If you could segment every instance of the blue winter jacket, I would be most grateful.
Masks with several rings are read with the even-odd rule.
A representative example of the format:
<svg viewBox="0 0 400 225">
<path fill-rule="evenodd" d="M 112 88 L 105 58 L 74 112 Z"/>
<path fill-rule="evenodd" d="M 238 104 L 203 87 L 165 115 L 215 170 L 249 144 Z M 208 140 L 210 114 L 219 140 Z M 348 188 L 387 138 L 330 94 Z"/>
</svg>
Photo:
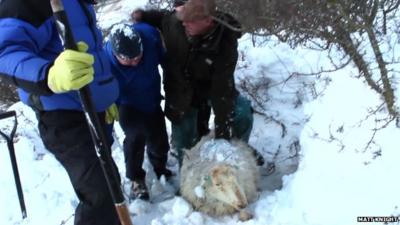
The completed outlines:
<svg viewBox="0 0 400 225">
<path fill-rule="evenodd" d="M 158 66 L 161 62 L 164 52 L 160 36 L 159 31 L 150 25 L 143 23 L 139 23 L 132 25 L 140 35 L 143 45 L 143 57 L 137 66 L 122 66 L 115 57 L 113 53 L 111 45 L 109 41 L 107 42 L 105 47 L 111 64 L 111 70 L 119 82 L 120 92 L 118 100 L 118 104 L 127 105 L 144 112 L 153 112 L 160 104 L 162 97 L 160 93 L 161 85 L 161 78 L 158 70 Z"/>
<path fill-rule="evenodd" d="M 0 0 L 0 75 L 7 78 L 17 86 L 20 98 L 23 102 L 39 110 L 56 110 L 60 109 L 77 110 L 82 110 L 77 91 L 73 91 L 61 94 L 55 94 L 47 87 L 47 74 L 55 59 L 63 50 L 62 42 L 56 29 L 55 22 L 51 12 L 50 1 L 38 0 Z M 111 74 L 108 60 L 102 45 L 102 38 L 100 30 L 96 26 L 96 19 L 91 0 L 63 0 L 64 7 L 68 17 L 76 42 L 83 41 L 87 43 L 89 47 L 88 52 L 94 56 L 94 81 L 89 85 L 94 103 L 97 111 L 103 111 L 116 100 L 118 93 L 118 83 Z"/>
</svg>

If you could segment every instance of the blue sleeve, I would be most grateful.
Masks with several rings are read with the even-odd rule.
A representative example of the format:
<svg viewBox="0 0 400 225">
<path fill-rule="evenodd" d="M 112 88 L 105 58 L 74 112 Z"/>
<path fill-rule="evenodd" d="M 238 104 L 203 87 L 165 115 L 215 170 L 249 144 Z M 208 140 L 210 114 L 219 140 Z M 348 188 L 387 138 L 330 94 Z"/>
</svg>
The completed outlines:
<svg viewBox="0 0 400 225">
<path fill-rule="evenodd" d="M 166 51 L 161 37 L 161 33 L 159 30 L 152 26 L 144 23 L 142 23 L 147 29 L 148 37 L 151 38 L 151 39 L 153 43 L 152 45 L 154 46 L 154 51 L 156 51 L 157 59 L 158 64 L 162 64 Z"/>
<path fill-rule="evenodd" d="M 29 24 L 20 20 L 11 18 L 4 19 L 0 19 L 0 74 L 8 78 L 18 87 L 21 88 L 30 93 L 42 95 L 48 95 L 52 94 L 51 90 L 48 88 L 46 78 L 48 67 L 53 62 L 40 56 L 41 50 L 45 48 L 45 42 L 51 39 L 44 31 L 47 31 L 48 35 L 52 33 L 52 28 L 43 29 L 36 28 Z"/>
<path fill-rule="evenodd" d="M 142 22 L 140 22 L 133 25 L 134 29 L 135 29 L 140 33 L 141 37 L 147 41 L 149 46 L 151 46 L 152 55 L 157 58 L 153 58 L 154 61 L 161 65 L 166 52 L 161 36 L 161 32 L 155 27 L 149 24 Z"/>
</svg>

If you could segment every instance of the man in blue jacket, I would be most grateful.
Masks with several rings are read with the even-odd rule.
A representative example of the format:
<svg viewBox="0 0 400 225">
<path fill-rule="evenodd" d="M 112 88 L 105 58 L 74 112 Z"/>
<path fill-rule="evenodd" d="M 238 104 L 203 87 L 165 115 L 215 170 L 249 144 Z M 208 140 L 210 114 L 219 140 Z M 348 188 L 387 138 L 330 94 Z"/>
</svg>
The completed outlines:
<svg viewBox="0 0 400 225">
<path fill-rule="evenodd" d="M 145 147 L 146 147 L 148 158 L 158 178 L 162 175 L 168 177 L 172 176 L 172 172 L 166 168 L 167 155 L 169 147 L 164 115 L 160 105 L 162 97 L 161 92 L 161 78 L 158 70 L 158 66 L 161 62 L 164 52 L 159 32 L 153 27 L 145 23 L 129 24 L 122 23 L 113 26 L 110 33 L 110 39 L 105 46 L 111 65 L 112 72 L 116 77 L 119 83 L 120 89 L 120 93 L 117 102 L 119 106 L 120 124 L 125 134 L 125 139 L 123 144 L 126 167 L 126 175 L 132 182 L 131 198 L 138 198 L 147 200 L 149 196 L 145 183 L 145 172 L 142 168 Z"/>
<path fill-rule="evenodd" d="M 101 32 L 96 28 L 95 15 L 92 5 L 95 1 L 89 0 L 63 0 L 64 7 L 72 27 L 73 36 L 78 43 L 78 51 L 64 50 L 56 28 L 49 1 L 23 0 L 1 0 L 0 5 L 0 74 L 17 86 L 21 101 L 28 105 L 36 112 L 39 130 L 42 140 L 47 149 L 51 152 L 67 171 L 79 201 L 75 214 L 75 225 L 118 225 L 119 221 L 94 147 L 77 92 L 75 91 L 88 84 L 92 92 L 92 98 L 101 121 L 105 124 L 106 112 L 117 98 L 118 92 L 118 83 L 111 74 L 106 54 L 103 50 Z"/>
</svg>

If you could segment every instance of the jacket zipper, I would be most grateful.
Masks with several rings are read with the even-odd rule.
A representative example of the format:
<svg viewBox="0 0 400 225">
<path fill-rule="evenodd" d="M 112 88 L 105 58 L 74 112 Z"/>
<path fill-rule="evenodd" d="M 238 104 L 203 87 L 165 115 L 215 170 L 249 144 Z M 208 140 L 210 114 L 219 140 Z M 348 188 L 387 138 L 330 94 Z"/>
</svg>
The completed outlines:
<svg viewBox="0 0 400 225">
<path fill-rule="evenodd" d="M 104 70 L 103 60 L 101 56 L 101 55 L 98 54 L 96 50 L 98 50 L 97 49 L 99 42 L 96 31 L 95 26 L 95 24 L 93 18 L 90 13 L 85 4 L 82 0 L 78 0 L 88 20 L 89 26 L 90 29 L 93 35 L 95 42 L 95 53 L 99 55 L 98 56 L 99 60 L 100 60 L 101 72 L 104 73 L 105 68 Z"/>
</svg>

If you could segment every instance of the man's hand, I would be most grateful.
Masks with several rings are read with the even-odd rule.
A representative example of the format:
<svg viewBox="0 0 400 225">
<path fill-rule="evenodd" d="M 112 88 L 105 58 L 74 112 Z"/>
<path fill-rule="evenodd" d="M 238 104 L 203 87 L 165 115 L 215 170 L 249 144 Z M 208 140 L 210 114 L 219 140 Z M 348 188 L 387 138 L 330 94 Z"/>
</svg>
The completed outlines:
<svg viewBox="0 0 400 225">
<path fill-rule="evenodd" d="M 83 42 L 78 42 L 77 45 L 79 51 L 71 50 L 64 50 L 56 59 L 53 66 L 49 69 L 48 76 L 48 85 L 51 90 L 55 93 L 61 93 L 73 90 L 77 90 L 81 88 L 89 83 L 93 81 L 94 72 L 93 65 L 94 61 L 94 57 L 86 52 L 88 48 L 87 44 Z"/>
<path fill-rule="evenodd" d="M 119 113 L 118 108 L 114 102 L 106 111 L 105 114 L 106 112 L 105 119 L 107 124 L 111 124 L 115 121 L 119 121 Z"/>
</svg>

